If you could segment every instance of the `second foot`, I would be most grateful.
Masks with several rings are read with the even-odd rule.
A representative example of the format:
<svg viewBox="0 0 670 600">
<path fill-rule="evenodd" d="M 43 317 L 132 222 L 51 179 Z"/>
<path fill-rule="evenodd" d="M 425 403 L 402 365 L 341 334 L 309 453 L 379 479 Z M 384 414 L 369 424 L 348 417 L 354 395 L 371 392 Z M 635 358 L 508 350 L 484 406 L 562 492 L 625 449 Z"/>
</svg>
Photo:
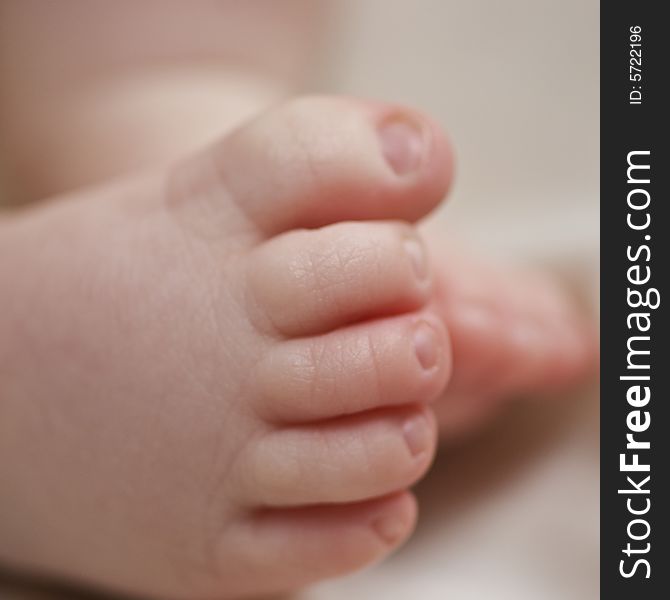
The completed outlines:
<svg viewBox="0 0 670 600">
<path fill-rule="evenodd" d="M 429 246 L 435 267 L 436 287 L 436 304 L 449 332 L 453 357 L 453 375 L 445 392 L 435 405 L 441 435 L 446 440 L 464 437 L 491 421 L 513 400 L 524 397 L 548 395 L 563 391 L 593 375 L 597 364 L 597 339 L 595 329 L 574 297 L 559 281 L 548 274 L 478 256 L 462 247 L 429 237 Z"/>
</svg>

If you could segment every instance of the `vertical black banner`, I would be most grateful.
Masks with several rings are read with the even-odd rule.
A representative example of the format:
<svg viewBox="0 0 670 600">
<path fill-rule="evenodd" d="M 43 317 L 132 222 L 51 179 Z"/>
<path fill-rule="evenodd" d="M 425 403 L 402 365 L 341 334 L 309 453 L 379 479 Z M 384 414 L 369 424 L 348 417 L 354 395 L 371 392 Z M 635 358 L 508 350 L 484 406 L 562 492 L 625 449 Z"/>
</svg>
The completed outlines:
<svg viewBox="0 0 670 600">
<path fill-rule="evenodd" d="M 662 15 L 667 9 L 666 3 L 649 1 L 601 2 L 601 319 L 602 365 L 601 428 L 601 598 L 628 598 L 637 600 L 670 598 L 670 580 L 668 514 L 670 510 L 670 422 L 669 413 L 670 335 L 667 318 L 670 248 L 667 209 L 670 198 L 670 164 L 668 118 L 670 107 L 669 27 Z"/>
</svg>

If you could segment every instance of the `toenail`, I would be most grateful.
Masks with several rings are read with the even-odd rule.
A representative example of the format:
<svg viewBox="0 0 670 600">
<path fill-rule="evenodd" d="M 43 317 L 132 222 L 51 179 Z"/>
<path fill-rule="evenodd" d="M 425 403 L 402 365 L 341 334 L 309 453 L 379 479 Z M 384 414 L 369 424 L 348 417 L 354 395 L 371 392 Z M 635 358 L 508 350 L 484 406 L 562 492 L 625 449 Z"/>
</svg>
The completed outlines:
<svg viewBox="0 0 670 600">
<path fill-rule="evenodd" d="M 392 515 L 386 515 L 375 519 L 372 523 L 372 527 L 385 542 L 389 544 L 393 544 L 399 540 L 404 535 L 406 527 L 402 519 Z"/>
<path fill-rule="evenodd" d="M 432 437 L 431 433 L 431 429 L 427 420 L 423 414 L 419 414 L 412 417 L 405 422 L 403 426 L 403 435 L 412 456 L 416 456 L 422 453 L 430 446 Z"/>
<path fill-rule="evenodd" d="M 415 274 L 418 279 L 423 280 L 428 276 L 428 264 L 422 244 L 417 239 L 408 238 L 403 242 L 404 248 L 409 257 Z"/>
<path fill-rule="evenodd" d="M 436 332 L 427 322 L 421 321 L 416 327 L 413 338 L 415 351 L 418 360 L 423 369 L 428 370 L 436 366 L 439 359 L 439 351 L 438 340 Z"/>
<path fill-rule="evenodd" d="M 379 128 L 379 135 L 384 156 L 386 160 L 396 174 L 401 175 L 408 174 L 418 169 L 422 161 L 424 153 L 424 141 L 422 132 L 419 126 L 410 120 L 399 118 L 383 122 Z"/>
</svg>

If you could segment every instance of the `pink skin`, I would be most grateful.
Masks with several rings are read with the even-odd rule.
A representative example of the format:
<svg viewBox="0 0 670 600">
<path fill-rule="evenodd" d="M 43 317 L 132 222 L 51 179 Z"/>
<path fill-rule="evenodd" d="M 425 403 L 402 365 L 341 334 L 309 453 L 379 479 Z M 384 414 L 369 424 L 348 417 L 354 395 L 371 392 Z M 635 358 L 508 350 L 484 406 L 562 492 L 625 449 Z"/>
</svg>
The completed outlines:
<svg viewBox="0 0 670 600">
<path fill-rule="evenodd" d="M 428 245 L 441 259 L 437 272 L 437 309 L 447 325 L 452 345 L 453 375 L 443 396 L 435 405 L 443 440 L 461 439 L 494 419 L 512 400 L 531 396 L 556 394 L 576 385 L 593 374 L 597 359 L 597 338 L 595 329 L 579 309 L 574 299 L 550 275 L 495 262 L 464 251 L 462 247 L 440 240 Z"/>
<path fill-rule="evenodd" d="M 327 98 L 306 98 L 273 109 L 206 150 L 167 169 L 58 199 L 43 208 L 13 215 L 2 222 L 0 274 L 13 285 L 3 288 L 0 333 L 3 374 L 0 449 L 2 479 L 0 559 L 9 565 L 82 580 L 120 590 L 166 597 L 233 597 L 292 589 L 378 561 L 410 535 L 417 512 L 408 488 L 428 470 L 437 442 L 437 427 L 429 405 L 443 390 L 450 372 L 450 351 L 444 324 L 430 305 L 433 288 L 422 245 L 409 221 L 417 220 L 440 201 L 447 180 L 443 166 L 448 149 L 431 122 L 381 106 Z M 389 116 L 416 121 L 426 141 L 423 158 L 412 173 L 398 175 L 380 152 L 378 130 Z"/>
<path fill-rule="evenodd" d="M 428 118 L 406 109 L 346 99 L 312 97 L 295 100 L 267 111 L 209 148 L 170 167 L 55 200 L 45 207 L 7 217 L 0 226 L 0 278 L 12 284 L 3 288 L 0 328 L 3 399 L 0 409 L 0 457 L 21 457 L 0 464 L 1 487 L 0 560 L 8 564 L 126 591 L 170 598 L 228 598 L 288 590 L 359 568 L 384 557 L 410 535 L 417 513 L 409 488 L 429 467 L 437 442 L 437 422 L 429 405 L 437 400 L 443 428 L 451 422 L 448 407 L 471 406 L 474 399 L 547 384 L 547 365 L 563 364 L 572 345 L 541 342 L 548 350 L 540 361 L 527 362 L 538 346 L 514 348 L 513 337 L 490 335 L 494 328 L 463 316 L 458 300 L 480 295 L 482 304 L 543 323 L 561 322 L 562 295 L 530 280 L 523 301 L 482 284 L 474 265 L 468 277 L 428 265 L 425 247 L 412 225 L 441 201 L 450 180 L 450 150 L 441 132 Z M 454 378 L 455 394 L 441 399 L 452 368 L 452 355 L 463 363 Z M 496 332 L 520 321 L 502 316 Z M 500 367 L 496 356 L 512 357 Z"/>
<path fill-rule="evenodd" d="M 413 225 L 441 201 L 451 178 L 451 150 L 433 121 L 409 109 L 347 99 L 307 98 L 283 104 L 233 131 L 244 120 L 278 100 L 312 54 L 323 4 L 303 0 L 235 3 L 160 1 L 161 20 L 153 2 L 90 3 L 79 0 L 56 4 L 22 0 L 2 4 L 3 59 L 0 122 L 17 198 L 33 200 L 139 169 L 145 173 L 60 198 L 0 219 L 0 562 L 13 567 L 160 598 L 231 598 L 292 589 L 362 567 L 384 557 L 412 533 L 417 507 L 408 489 L 429 467 L 440 428 L 443 438 L 464 435 L 485 421 L 517 393 L 551 389 L 578 379 L 591 362 L 590 341 L 564 292 L 531 276 L 475 260 L 439 239 L 422 242 Z M 229 133 L 205 151 L 182 158 L 220 131 Z"/>
</svg>

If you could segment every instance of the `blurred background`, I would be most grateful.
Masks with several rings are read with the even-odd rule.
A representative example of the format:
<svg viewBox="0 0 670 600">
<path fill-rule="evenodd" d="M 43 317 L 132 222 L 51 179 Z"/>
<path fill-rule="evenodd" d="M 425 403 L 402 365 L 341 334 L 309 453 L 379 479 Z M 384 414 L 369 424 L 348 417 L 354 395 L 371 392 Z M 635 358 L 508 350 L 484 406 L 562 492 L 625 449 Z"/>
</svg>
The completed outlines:
<svg viewBox="0 0 670 600">
<path fill-rule="evenodd" d="M 326 51 L 326 67 L 315 77 L 324 90 L 381 98 L 417 106 L 436 117 L 450 135 L 457 152 L 456 181 L 448 208 L 449 218 L 464 221 L 470 235 L 492 246 L 551 254 L 555 251 L 574 257 L 585 249 L 598 250 L 599 123 L 599 3 L 595 0 L 510 0 L 498 3 L 492 0 L 427 0 L 405 1 L 362 0 L 341 4 L 340 22 Z M 508 230 L 507 224 L 522 221 L 523 236 L 516 229 Z"/>
<path fill-rule="evenodd" d="M 599 3 L 595 0 L 359 0 L 333 3 L 329 33 L 321 40 L 317 64 L 306 90 L 369 96 L 414 105 L 435 116 L 449 132 L 457 153 L 457 177 L 448 207 L 441 209 L 433 225 L 447 237 L 453 233 L 475 245 L 528 262 L 544 264 L 566 276 L 593 315 L 597 306 L 599 142 Z M 432 473 L 418 488 L 422 511 L 418 531 L 406 547 L 384 564 L 359 574 L 319 586 L 299 596 L 306 600 L 357 599 L 575 600 L 599 598 L 599 506 L 598 395 L 595 386 L 566 397 L 538 399 L 512 405 L 506 415 L 469 441 L 443 448 Z M 68 598 L 72 595 L 0 580 L 0 598 Z"/>
</svg>

